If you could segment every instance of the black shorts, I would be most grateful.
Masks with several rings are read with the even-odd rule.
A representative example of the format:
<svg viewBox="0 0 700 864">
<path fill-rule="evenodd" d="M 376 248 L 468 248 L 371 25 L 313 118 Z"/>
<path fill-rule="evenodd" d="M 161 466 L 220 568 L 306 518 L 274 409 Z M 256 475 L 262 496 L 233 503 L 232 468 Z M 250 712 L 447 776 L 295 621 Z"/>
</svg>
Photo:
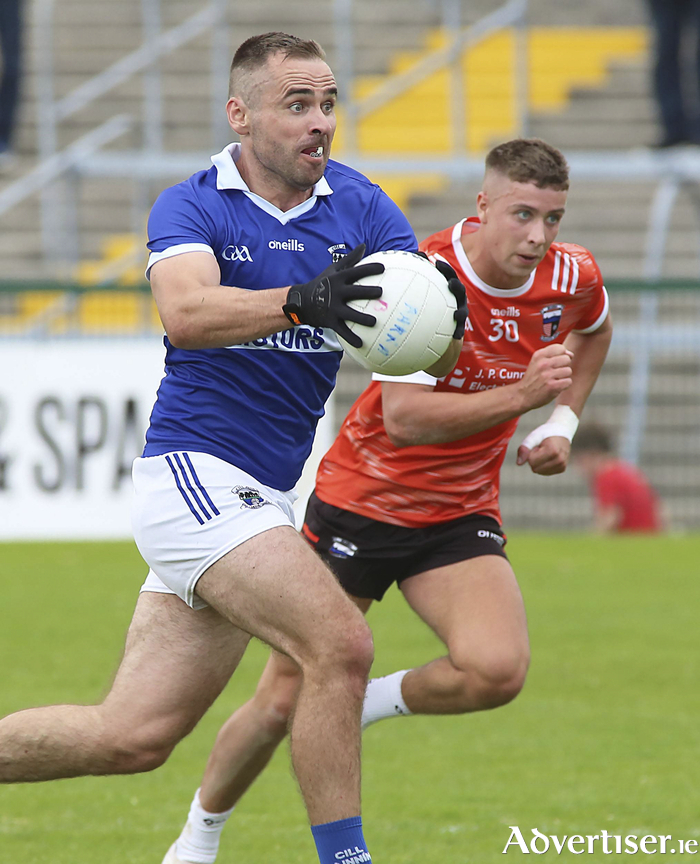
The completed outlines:
<svg viewBox="0 0 700 864">
<path fill-rule="evenodd" d="M 303 534 L 336 575 L 346 592 L 354 596 L 380 600 L 393 582 L 399 583 L 412 576 L 435 568 L 486 555 L 496 555 L 507 558 L 504 549 L 506 539 L 495 518 L 479 514 L 471 514 L 457 519 L 423 528 L 409 528 L 381 522 L 327 504 L 312 493 L 306 511 Z"/>
</svg>

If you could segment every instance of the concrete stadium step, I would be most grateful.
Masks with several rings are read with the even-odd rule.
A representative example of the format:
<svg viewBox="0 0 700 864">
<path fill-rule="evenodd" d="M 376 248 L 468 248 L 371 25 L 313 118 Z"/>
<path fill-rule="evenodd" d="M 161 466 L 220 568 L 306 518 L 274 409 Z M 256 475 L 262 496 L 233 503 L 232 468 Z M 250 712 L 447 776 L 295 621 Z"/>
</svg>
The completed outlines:
<svg viewBox="0 0 700 864">
<path fill-rule="evenodd" d="M 584 91 L 573 91 L 572 96 L 572 106 L 563 115 L 559 115 L 557 119 L 569 118 L 575 110 L 575 123 L 581 123 L 585 122 L 599 124 L 613 122 L 618 123 L 620 119 L 619 93 L 610 90 L 605 90 L 600 92 Z M 629 98 L 625 110 L 625 122 L 642 125 L 656 122 L 654 106 L 648 98 L 638 93 L 637 98 Z M 536 122 L 545 122 L 545 117 Z"/>
<path fill-rule="evenodd" d="M 36 237 L 24 230 L 14 230 L 9 227 L 4 227 L 0 233 L 0 259 L 4 259 L 22 258 L 29 259 L 36 257 L 37 251 Z M 2 277 L 5 278 L 4 272 Z"/>
<path fill-rule="evenodd" d="M 212 74 L 206 69 L 200 67 L 197 71 L 183 72 L 176 70 L 169 70 L 167 75 L 161 75 L 161 90 L 166 97 L 203 98 L 210 92 Z M 54 81 L 59 98 L 71 92 L 86 81 L 88 76 L 80 73 L 63 71 Z M 136 76 L 121 84 L 118 89 L 110 92 L 110 101 L 113 93 L 118 93 L 123 98 L 129 98 L 133 100 L 141 100 L 143 93 L 143 82 L 140 76 Z M 23 81 L 27 102 L 34 103 L 33 95 L 37 92 L 38 78 L 35 72 L 29 71 Z"/>
<path fill-rule="evenodd" d="M 650 56 L 648 52 L 645 56 L 639 56 L 633 64 L 621 65 L 611 64 L 608 74 L 608 84 L 603 90 L 578 88 L 574 89 L 573 97 L 577 102 L 613 100 L 625 99 L 625 109 L 631 105 L 641 100 L 650 102 L 649 93 L 651 86 L 651 75 Z"/>
<path fill-rule="evenodd" d="M 700 436 L 682 434 L 674 429 L 668 429 L 662 432 L 656 431 L 647 431 L 644 437 L 643 457 L 646 461 L 652 456 L 659 458 L 665 455 L 670 459 L 675 459 L 678 455 L 700 457 Z"/>
<path fill-rule="evenodd" d="M 578 0 L 530 0 L 528 7 L 528 22 L 532 24 L 558 26 L 589 26 L 593 23 L 598 26 L 640 26 L 645 24 L 647 20 L 643 7 L 637 0 L 587 0 L 583 3 Z"/>
<path fill-rule="evenodd" d="M 584 0 L 528 0 L 527 24 L 541 26 L 589 26 L 593 23 L 598 26 L 638 26 L 646 23 L 646 15 L 642 4 L 635 0 Z M 504 4 L 496 0 L 462 0 L 460 6 L 463 20 L 467 23 L 478 20 Z M 427 0 L 425 6 L 436 5 Z"/>
<path fill-rule="evenodd" d="M 109 56 L 113 51 L 115 56 L 131 51 L 140 46 L 143 41 L 143 29 L 139 23 L 134 21 L 115 26 L 106 27 L 102 22 L 93 19 L 88 23 L 84 20 L 77 29 L 74 24 L 69 28 L 62 25 L 62 21 L 58 21 L 54 33 L 54 50 L 59 53 L 66 51 L 74 51 L 78 35 L 83 45 L 90 45 L 91 53 L 98 50 L 105 51 L 105 56 Z M 106 4 L 117 6 L 121 4 Z"/>
<path fill-rule="evenodd" d="M 604 140 L 601 141 L 601 126 L 591 124 L 589 120 L 578 118 L 573 109 L 564 117 L 538 117 L 531 122 L 530 132 L 535 137 L 543 138 L 564 151 L 571 150 L 628 149 L 652 144 L 658 136 L 656 124 L 652 119 L 638 119 L 621 116 L 616 124 L 608 124 Z"/>
<path fill-rule="evenodd" d="M 424 29 L 437 23 L 438 17 L 435 9 L 422 2 L 407 3 L 402 0 L 388 0 L 380 4 L 363 1 L 355 3 L 356 24 L 354 37 L 357 44 L 357 67 L 365 71 L 384 71 L 387 52 L 419 42 Z M 335 60 L 333 8 L 331 4 L 311 4 L 297 0 L 281 3 L 277 0 L 264 0 L 253 4 L 231 3 L 229 7 L 229 24 L 234 45 L 266 29 L 279 29 L 315 39 L 325 47 L 330 60 Z M 108 25 L 115 34 L 115 45 L 127 41 L 141 31 L 140 5 L 132 3 L 100 4 L 64 0 L 57 22 L 60 44 L 90 44 L 84 37 L 86 28 Z M 163 27 L 176 26 L 204 6 L 188 3 L 170 2 L 163 5 L 161 12 Z M 382 24 L 385 31 L 379 45 L 371 38 Z"/>
<path fill-rule="evenodd" d="M 658 465 L 655 460 L 645 465 L 645 469 L 653 486 L 664 496 L 667 491 L 671 491 L 676 495 L 680 495 L 684 492 L 692 493 L 700 487 L 700 466 L 692 464 Z"/>
</svg>

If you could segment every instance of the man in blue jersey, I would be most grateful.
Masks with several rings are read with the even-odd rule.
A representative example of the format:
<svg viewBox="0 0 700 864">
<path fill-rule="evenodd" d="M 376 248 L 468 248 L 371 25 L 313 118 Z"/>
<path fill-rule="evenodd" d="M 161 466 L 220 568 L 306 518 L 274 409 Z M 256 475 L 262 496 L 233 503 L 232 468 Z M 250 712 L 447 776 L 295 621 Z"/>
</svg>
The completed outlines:
<svg viewBox="0 0 700 864">
<path fill-rule="evenodd" d="M 162 193 L 149 220 L 149 276 L 166 333 L 166 372 L 153 410 L 144 453 L 134 464 L 136 542 L 151 569 L 137 604 L 120 669 L 104 702 L 97 706 L 57 706 L 20 712 L 0 721 L 0 782 L 34 781 L 90 774 L 128 773 L 155 769 L 193 728 L 231 677 L 252 634 L 293 659 L 304 673 L 291 731 L 292 759 L 322 864 L 343 860 L 370 861 L 360 821 L 360 712 L 373 650 L 371 635 L 362 615 L 293 526 L 292 491 L 311 448 L 315 427 L 334 382 L 340 359 L 337 331 L 356 341 L 344 321 L 376 322 L 346 305 L 354 297 L 379 297 L 380 288 L 354 285 L 356 279 L 381 273 L 382 265 L 357 265 L 365 251 L 417 248 L 407 220 L 381 190 L 357 172 L 328 159 L 335 128 L 336 83 L 318 44 L 271 32 L 245 41 L 233 57 L 227 113 L 230 125 L 242 140 L 213 157 L 213 167 Z M 430 371 L 442 375 L 455 360 L 462 343 L 456 338 L 453 351 Z M 464 300 L 457 315 L 456 337 L 463 333 Z"/>
</svg>

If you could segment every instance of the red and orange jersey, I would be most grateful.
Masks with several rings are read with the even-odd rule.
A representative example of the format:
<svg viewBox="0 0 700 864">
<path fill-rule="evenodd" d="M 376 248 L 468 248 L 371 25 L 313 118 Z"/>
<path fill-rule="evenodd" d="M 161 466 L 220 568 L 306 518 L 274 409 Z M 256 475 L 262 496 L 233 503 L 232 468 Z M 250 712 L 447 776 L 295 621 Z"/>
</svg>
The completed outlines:
<svg viewBox="0 0 700 864">
<path fill-rule="evenodd" d="M 555 243 L 524 285 L 514 290 L 495 289 L 482 281 L 473 270 L 460 241 L 463 233 L 478 230 L 478 220 L 468 219 L 429 237 L 420 246 L 431 258 L 439 256 L 451 264 L 466 287 L 469 315 L 463 348 L 454 371 L 439 381 L 423 373 L 399 379 L 377 376 L 352 407 L 335 442 L 322 461 L 317 475 L 316 492 L 322 501 L 376 520 L 406 527 L 423 527 L 474 513 L 487 514 L 501 521 L 498 499 L 500 470 L 509 441 L 517 427 L 517 418 L 471 436 L 444 444 L 396 448 L 383 427 L 381 381 L 407 381 L 435 385 L 435 390 L 465 395 L 517 382 L 522 377 L 534 352 L 552 342 L 562 342 L 570 332 L 593 332 L 604 322 L 608 311 L 608 300 L 597 264 L 589 251 L 575 244 Z"/>
</svg>

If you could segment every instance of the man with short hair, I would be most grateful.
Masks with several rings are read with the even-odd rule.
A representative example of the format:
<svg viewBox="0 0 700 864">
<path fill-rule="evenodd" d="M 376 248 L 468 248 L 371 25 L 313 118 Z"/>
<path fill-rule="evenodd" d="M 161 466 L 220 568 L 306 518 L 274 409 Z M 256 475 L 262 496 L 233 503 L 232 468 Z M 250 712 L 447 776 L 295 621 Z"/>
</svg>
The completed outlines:
<svg viewBox="0 0 700 864">
<path fill-rule="evenodd" d="M 603 364 L 612 335 L 607 295 L 591 252 L 574 244 L 555 242 L 565 209 L 569 182 L 567 162 L 559 151 L 538 139 L 516 139 L 494 148 L 487 156 L 483 187 L 477 198 L 477 214 L 428 238 L 420 246 L 431 259 L 449 263 L 467 288 L 469 311 L 465 341 L 455 368 L 443 378 L 422 372 L 400 379 L 378 375 L 353 405 L 334 444 L 321 462 L 302 531 L 364 613 L 395 581 L 409 604 L 446 645 L 447 653 L 423 666 L 369 681 L 363 709 L 363 727 L 385 718 L 420 714 L 458 714 L 502 706 L 514 698 L 523 686 L 530 658 L 523 598 L 505 552 L 499 505 L 499 472 L 520 415 L 556 400 L 551 418 L 527 436 L 518 450 L 517 461 L 539 475 L 564 472 L 578 419 Z M 299 670 L 289 658 L 273 653 L 253 697 L 221 729 L 183 831 L 162 864 L 214 864 L 223 823 L 285 735 L 300 682 Z"/>
<path fill-rule="evenodd" d="M 162 193 L 149 217 L 149 271 L 153 293 L 166 331 L 166 369 L 152 414 L 143 457 L 134 462 L 134 531 L 138 547 L 151 568 L 137 604 L 120 669 L 105 702 L 96 706 L 56 706 L 20 712 L 0 721 L 0 782 L 25 782 L 93 774 L 131 773 L 157 768 L 206 711 L 229 680 L 252 634 L 268 643 L 303 672 L 291 732 L 292 761 L 309 816 L 321 864 L 334 864 L 351 848 L 359 861 L 370 862 L 360 820 L 360 715 L 372 653 L 371 633 L 362 615 L 293 526 L 293 489 L 311 449 L 315 427 L 335 380 L 341 353 L 336 331 L 356 346 L 362 343 L 347 327 L 347 319 L 373 326 L 376 320 L 347 306 L 350 299 L 379 298 L 382 289 L 353 282 L 383 272 L 383 264 L 357 265 L 365 250 L 416 249 L 416 240 L 404 216 L 380 189 L 356 171 L 328 159 L 335 129 L 336 83 L 319 44 L 278 32 L 247 39 L 234 55 L 227 108 L 229 124 L 242 140 L 213 157 L 213 167 Z M 462 288 L 453 346 L 435 368 L 443 375 L 460 351 L 465 312 Z"/>
</svg>

